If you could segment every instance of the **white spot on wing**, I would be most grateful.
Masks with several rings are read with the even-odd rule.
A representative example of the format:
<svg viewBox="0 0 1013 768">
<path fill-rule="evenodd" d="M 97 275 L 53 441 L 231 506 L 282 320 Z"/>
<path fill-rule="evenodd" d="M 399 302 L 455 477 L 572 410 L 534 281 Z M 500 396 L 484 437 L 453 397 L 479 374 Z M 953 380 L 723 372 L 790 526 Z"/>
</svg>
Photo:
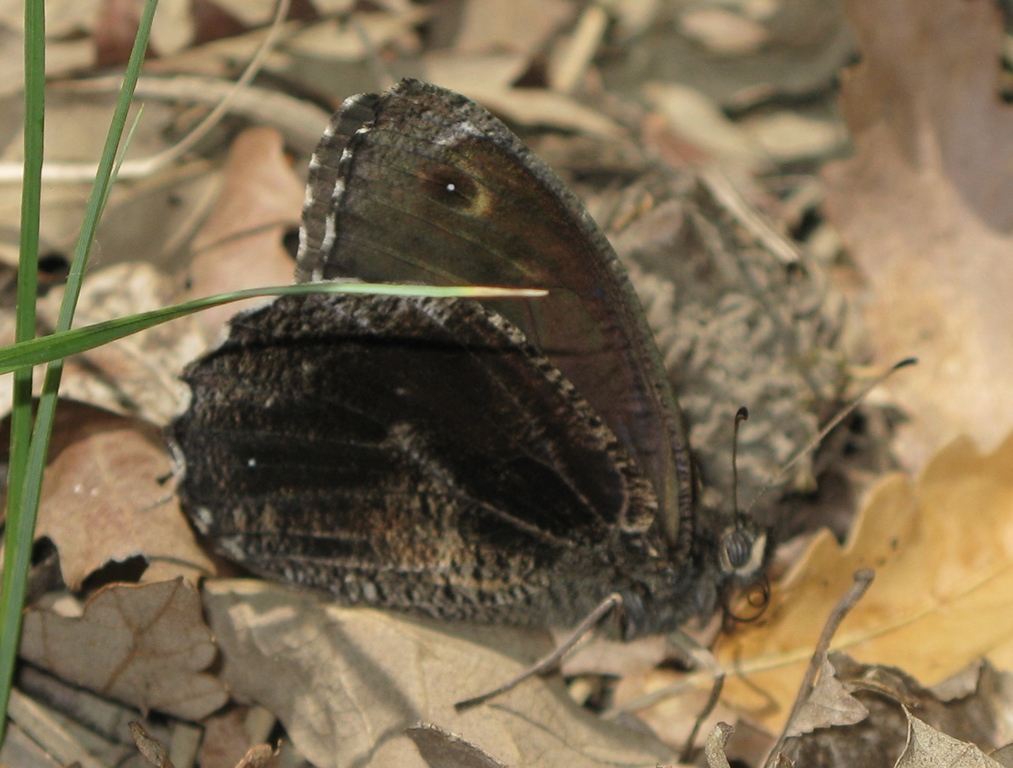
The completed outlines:
<svg viewBox="0 0 1013 768">
<path fill-rule="evenodd" d="M 331 251 L 336 238 L 336 223 L 334 214 L 331 212 L 325 217 L 324 224 L 325 224 L 324 235 L 321 241 L 320 248 L 321 254 L 325 255 Z"/>
</svg>

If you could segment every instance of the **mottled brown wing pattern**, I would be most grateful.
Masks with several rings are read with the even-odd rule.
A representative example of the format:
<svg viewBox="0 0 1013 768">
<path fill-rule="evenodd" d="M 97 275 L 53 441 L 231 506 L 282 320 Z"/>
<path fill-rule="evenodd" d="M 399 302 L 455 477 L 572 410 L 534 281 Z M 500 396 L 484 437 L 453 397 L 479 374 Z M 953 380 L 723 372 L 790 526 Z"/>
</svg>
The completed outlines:
<svg viewBox="0 0 1013 768">
<path fill-rule="evenodd" d="M 200 530 L 231 556 L 257 571 L 334 591 L 348 601 L 405 607 L 452 604 L 439 594 L 448 592 L 474 612 L 526 610 L 532 621 L 545 621 L 544 611 L 530 609 L 552 599 L 549 575 L 560 563 L 578 557 L 600 569 L 609 568 L 609 538 L 648 535 L 657 510 L 653 490 L 601 420 L 549 362 L 498 316 L 474 302 L 347 296 L 288 297 L 234 318 L 229 340 L 185 372 L 193 393 L 190 410 L 174 424 L 174 437 L 184 456 L 204 455 L 200 463 L 190 461 L 180 491 Z"/>
</svg>

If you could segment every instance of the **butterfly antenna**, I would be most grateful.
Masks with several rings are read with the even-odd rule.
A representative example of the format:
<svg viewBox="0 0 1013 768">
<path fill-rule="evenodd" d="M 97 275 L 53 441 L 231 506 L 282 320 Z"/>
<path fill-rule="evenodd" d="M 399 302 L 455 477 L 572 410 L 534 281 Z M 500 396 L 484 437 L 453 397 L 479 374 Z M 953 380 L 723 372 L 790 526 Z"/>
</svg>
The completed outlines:
<svg viewBox="0 0 1013 768">
<path fill-rule="evenodd" d="M 812 440 L 801 449 L 768 480 L 753 498 L 746 510 L 747 514 L 764 494 L 787 473 L 790 468 L 822 442 L 825 437 L 864 400 L 868 393 L 880 385 L 895 372 L 900 369 L 918 363 L 917 358 L 911 357 L 899 361 L 869 383 L 843 408 L 828 422 Z M 736 432 L 738 425 L 738 416 L 736 422 Z"/>
<path fill-rule="evenodd" d="M 735 416 L 733 436 L 732 455 L 732 467 L 733 479 L 732 483 L 733 503 L 733 510 L 737 516 L 739 512 L 738 497 L 738 470 L 737 463 L 738 439 L 740 424 L 749 418 L 749 413 L 747 407 L 740 407 Z"/>
</svg>

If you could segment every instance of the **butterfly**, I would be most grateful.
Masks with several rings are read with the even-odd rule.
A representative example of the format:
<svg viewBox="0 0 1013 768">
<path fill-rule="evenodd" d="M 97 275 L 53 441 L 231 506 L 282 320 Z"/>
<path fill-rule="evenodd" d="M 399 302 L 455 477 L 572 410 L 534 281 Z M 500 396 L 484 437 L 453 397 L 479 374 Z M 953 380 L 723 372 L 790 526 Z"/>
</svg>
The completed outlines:
<svg viewBox="0 0 1013 768">
<path fill-rule="evenodd" d="M 723 590 L 761 575 L 768 551 L 767 535 L 736 510 L 720 513 L 696 505 L 693 464 L 682 418 L 639 302 L 611 246 L 572 192 L 497 119 L 461 94 L 407 79 L 385 94 L 352 96 L 335 115 L 311 161 L 297 269 L 300 281 L 350 277 L 362 280 L 546 288 L 546 299 L 463 300 L 319 295 L 285 297 L 234 317 L 227 340 L 188 367 L 183 376 L 193 392 L 188 409 L 171 426 L 185 468 L 179 494 L 197 529 L 222 553 L 261 574 L 328 590 L 341 602 L 407 610 L 446 619 L 571 627 L 614 594 L 622 599 L 622 633 L 626 638 L 674 629 L 691 617 L 713 613 Z"/>
</svg>

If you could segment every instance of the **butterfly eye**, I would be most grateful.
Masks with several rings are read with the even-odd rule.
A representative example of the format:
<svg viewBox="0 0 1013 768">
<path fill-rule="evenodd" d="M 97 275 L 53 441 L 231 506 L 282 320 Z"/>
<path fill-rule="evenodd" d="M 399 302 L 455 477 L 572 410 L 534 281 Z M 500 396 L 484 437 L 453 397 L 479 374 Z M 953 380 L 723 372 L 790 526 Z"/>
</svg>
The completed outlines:
<svg viewBox="0 0 1013 768">
<path fill-rule="evenodd" d="M 766 536 L 762 535 L 758 537 L 752 532 L 740 526 L 735 526 L 726 530 L 721 539 L 720 554 L 722 570 L 727 574 L 734 574 L 740 576 L 748 576 L 758 570 L 762 564 L 766 547 Z"/>
</svg>

